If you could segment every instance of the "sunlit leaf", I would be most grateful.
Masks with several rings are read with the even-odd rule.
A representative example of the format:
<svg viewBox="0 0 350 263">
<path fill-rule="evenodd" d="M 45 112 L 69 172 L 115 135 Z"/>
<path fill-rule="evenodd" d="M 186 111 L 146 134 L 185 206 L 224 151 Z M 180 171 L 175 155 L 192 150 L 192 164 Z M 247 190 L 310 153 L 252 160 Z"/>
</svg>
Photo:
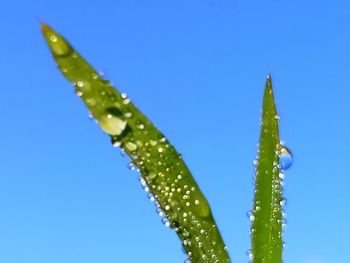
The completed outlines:
<svg viewBox="0 0 350 263">
<path fill-rule="evenodd" d="M 131 166 L 137 167 L 140 171 L 142 176 L 141 183 L 146 191 L 154 198 L 160 215 L 164 215 L 163 222 L 166 226 L 173 228 L 181 240 L 184 248 L 192 262 L 214 262 L 223 263 L 230 262 L 230 260 L 206 199 L 199 188 L 180 155 L 161 132 L 139 111 L 125 94 L 121 94 L 80 56 L 64 38 L 47 25 L 42 24 L 43 33 L 55 60 L 63 74 L 74 86 L 77 94 L 83 101 L 104 132 L 110 136 L 113 145 L 121 148 L 129 155 L 132 160 Z M 172 260 L 165 259 L 166 263 Z"/>
<path fill-rule="evenodd" d="M 249 216 L 252 223 L 251 233 L 252 241 L 252 248 L 250 256 L 254 263 L 282 263 L 282 225 L 283 221 L 282 212 L 283 201 L 282 192 L 282 173 L 280 165 L 280 154 L 285 152 L 280 144 L 279 131 L 279 119 L 274 100 L 271 76 L 267 78 L 263 100 L 260 140 L 258 152 L 258 156 L 256 162 L 256 170 L 255 193 L 253 208 Z"/>
</svg>

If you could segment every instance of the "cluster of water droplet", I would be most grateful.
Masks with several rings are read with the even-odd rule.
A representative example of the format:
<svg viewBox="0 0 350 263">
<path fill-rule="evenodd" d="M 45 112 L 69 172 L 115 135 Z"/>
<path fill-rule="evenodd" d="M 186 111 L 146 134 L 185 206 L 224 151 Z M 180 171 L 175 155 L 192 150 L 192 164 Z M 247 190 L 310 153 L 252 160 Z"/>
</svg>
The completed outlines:
<svg viewBox="0 0 350 263">
<path fill-rule="evenodd" d="M 209 207 L 206 201 L 196 186 L 192 179 L 187 177 L 187 171 L 184 167 L 181 156 L 177 154 L 173 148 L 163 136 L 153 139 L 148 139 L 144 142 L 137 134 L 145 131 L 146 122 L 139 119 L 133 120 L 129 119 L 128 123 L 133 125 L 133 141 L 124 138 L 121 146 L 128 152 L 133 151 L 137 152 L 136 157 L 128 165 L 130 170 L 141 172 L 142 176 L 139 177 L 139 181 L 147 196 L 156 205 L 156 212 L 160 217 L 163 225 L 176 231 L 183 241 L 183 246 L 188 257 L 186 262 L 191 262 L 193 249 L 202 251 L 200 255 L 202 262 L 219 262 L 220 255 L 220 251 L 214 250 L 215 244 L 208 245 L 212 239 L 214 243 L 223 242 L 215 238 L 211 233 L 217 233 L 216 226 L 207 223 L 202 219 L 211 216 Z M 178 161 L 174 163 L 172 157 L 176 157 Z M 129 142 L 136 146 L 130 148 Z M 198 233 L 197 235 L 193 236 L 194 233 Z"/>
<path fill-rule="evenodd" d="M 284 172 L 292 166 L 293 160 L 292 154 L 290 150 L 282 142 L 276 146 L 276 154 L 278 162 L 276 160 L 274 163 L 273 174 L 278 173 L 278 178 L 275 178 L 272 186 L 273 196 L 281 196 L 283 193 L 283 189 L 285 176 Z M 278 215 L 275 220 L 282 226 L 282 231 L 286 228 L 287 223 L 285 210 L 284 209 L 287 203 L 287 199 L 283 197 L 279 199 L 274 198 L 272 204 L 272 212 L 276 215 L 281 209 L 281 219 Z M 247 216 L 252 223 L 254 222 L 257 216 L 261 209 L 261 205 L 258 199 L 253 205 L 253 209 L 247 212 Z M 246 253 L 250 262 L 253 262 L 254 256 L 252 250 L 248 249 Z M 257 170 L 259 163 L 258 156 L 253 163 L 255 167 L 255 171 L 254 182 L 256 179 Z M 253 227 L 250 234 L 253 235 L 256 231 Z M 283 241 L 283 248 L 285 247 L 285 243 Z M 280 233 L 282 236 L 282 232 Z"/>
<path fill-rule="evenodd" d="M 198 251 L 201 262 L 218 262 L 221 252 L 213 249 L 216 245 L 220 248 L 222 240 L 212 220 L 210 210 L 206 200 L 199 190 L 183 161 L 181 157 L 163 136 L 159 132 L 133 105 L 125 93 L 119 93 L 113 89 L 112 85 L 96 72 L 87 66 L 86 62 L 71 47 L 64 39 L 55 34 L 51 34 L 48 38 L 52 50 L 56 57 L 60 57 L 61 61 L 60 65 L 82 65 L 81 70 L 86 72 L 80 74 L 87 76 L 83 78 L 76 77 L 71 74 L 72 66 L 60 66 L 61 70 L 71 81 L 75 89 L 76 94 L 83 100 L 90 110 L 90 115 L 112 139 L 113 146 L 120 147 L 122 154 L 126 153 L 132 158 L 128 165 L 129 169 L 139 174 L 139 181 L 148 198 L 155 204 L 157 213 L 161 218 L 162 223 L 167 227 L 174 229 L 183 241 L 183 245 L 188 256 L 186 263 L 190 263 L 193 256 L 191 251 Z"/>
</svg>

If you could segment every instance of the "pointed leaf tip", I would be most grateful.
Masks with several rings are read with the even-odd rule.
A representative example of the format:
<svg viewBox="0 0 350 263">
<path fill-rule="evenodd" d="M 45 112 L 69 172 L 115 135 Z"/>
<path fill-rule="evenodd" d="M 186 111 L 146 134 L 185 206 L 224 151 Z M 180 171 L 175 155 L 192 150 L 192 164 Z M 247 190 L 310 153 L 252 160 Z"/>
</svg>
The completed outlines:
<svg viewBox="0 0 350 263">
<path fill-rule="evenodd" d="M 266 84 L 265 88 L 267 89 L 269 89 L 267 88 L 272 89 L 272 78 L 271 74 L 268 74 L 266 78 Z"/>
<path fill-rule="evenodd" d="M 55 57 L 65 56 L 66 55 L 72 51 L 72 49 L 68 42 L 60 35 L 49 26 L 45 23 L 41 22 L 40 25 L 43 34 L 52 52 Z"/>
<path fill-rule="evenodd" d="M 38 23 L 40 23 L 40 27 L 43 32 L 47 31 L 49 28 L 49 26 L 45 23 L 41 21 Z"/>
</svg>

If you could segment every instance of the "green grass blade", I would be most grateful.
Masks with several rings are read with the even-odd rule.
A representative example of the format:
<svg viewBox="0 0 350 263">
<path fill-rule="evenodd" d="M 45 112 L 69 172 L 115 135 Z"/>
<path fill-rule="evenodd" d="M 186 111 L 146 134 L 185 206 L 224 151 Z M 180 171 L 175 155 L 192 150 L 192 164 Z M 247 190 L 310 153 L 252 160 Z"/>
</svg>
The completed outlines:
<svg viewBox="0 0 350 263">
<path fill-rule="evenodd" d="M 250 218 L 252 222 L 252 227 L 251 231 L 252 237 L 252 255 L 254 263 L 282 263 L 282 257 L 282 190 L 279 163 L 279 153 L 281 149 L 279 135 L 279 130 L 278 117 L 274 100 L 271 76 L 267 78 L 264 94 L 262 114 L 259 150 L 256 167 L 255 195 L 254 200 L 254 204 Z"/>
<path fill-rule="evenodd" d="M 111 86 L 109 82 L 101 77 L 72 47 L 64 38 L 47 25 L 42 24 L 42 29 L 44 36 L 59 67 L 65 77 L 74 85 L 77 94 L 81 98 L 101 127 L 111 138 L 113 145 L 121 147 L 130 157 L 134 165 L 138 167 L 143 178 L 142 182 L 154 196 L 159 206 L 166 214 L 167 224 L 174 229 L 181 240 L 184 248 L 192 262 L 214 262 L 223 263 L 230 262 L 229 256 L 213 217 L 207 201 L 195 181 L 181 157 L 160 131 L 137 109 L 125 94 L 121 94 Z"/>
</svg>

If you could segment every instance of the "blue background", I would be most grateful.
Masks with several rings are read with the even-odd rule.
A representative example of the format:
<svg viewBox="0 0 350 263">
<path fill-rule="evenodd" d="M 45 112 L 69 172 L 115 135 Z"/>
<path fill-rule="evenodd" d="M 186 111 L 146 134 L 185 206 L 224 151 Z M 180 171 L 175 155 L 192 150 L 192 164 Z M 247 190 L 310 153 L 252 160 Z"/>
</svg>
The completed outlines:
<svg viewBox="0 0 350 263">
<path fill-rule="evenodd" d="M 285 196 L 289 200 L 286 208 L 288 224 L 284 237 L 286 244 L 284 263 L 333 263 L 348 262 L 348 247 L 350 243 L 349 212 L 349 161 L 350 9 L 349 1 L 279 1 L 275 0 L 257 1 L 225 0 L 129 1 L 53 1 L 35 0 L 30 1 L 7 1 L 2 3 L 0 21 L 0 67 L 1 85 L 0 106 L 1 118 L 0 141 L 0 263 L 49 263 L 182 262 L 185 258 L 175 232 L 164 227 L 139 184 L 136 173 L 127 169 L 128 158 L 120 156 L 119 151 L 111 147 L 108 138 L 88 116 L 88 111 L 73 93 L 73 88 L 57 70 L 39 29 L 38 20 L 45 21 L 69 39 L 73 46 L 122 91 L 127 93 L 138 107 L 159 127 L 182 154 L 210 203 L 217 222 L 232 256 L 233 262 L 248 262 L 245 252 L 250 246 L 249 235 L 250 223 L 246 215 L 253 198 L 253 166 L 259 134 L 259 122 L 265 76 L 271 72 L 280 119 L 280 135 L 294 153 L 294 165 L 286 174 Z"/>
</svg>

